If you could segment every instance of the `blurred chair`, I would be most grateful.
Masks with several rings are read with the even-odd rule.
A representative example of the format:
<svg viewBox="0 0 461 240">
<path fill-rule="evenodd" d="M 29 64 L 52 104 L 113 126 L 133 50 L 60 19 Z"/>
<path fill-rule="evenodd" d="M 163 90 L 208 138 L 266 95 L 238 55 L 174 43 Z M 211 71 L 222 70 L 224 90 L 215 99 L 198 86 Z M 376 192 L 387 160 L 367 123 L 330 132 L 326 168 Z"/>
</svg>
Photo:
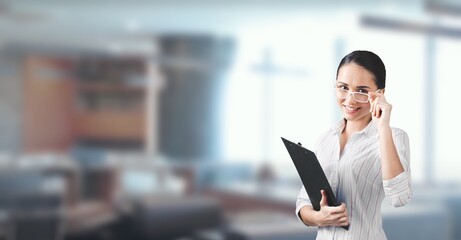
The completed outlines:
<svg viewBox="0 0 461 240">
<path fill-rule="evenodd" d="M 181 238 L 196 239 L 195 235 L 205 230 L 212 230 L 219 231 L 224 223 L 224 216 L 219 202 L 211 198 L 186 193 L 185 181 L 179 170 L 187 170 L 187 166 L 170 165 L 148 156 L 132 153 L 114 155 L 110 157 L 119 163 L 119 184 L 117 204 L 121 216 L 121 220 L 116 228 L 116 235 L 122 239 L 152 240 L 157 239 L 168 240 Z"/>
<path fill-rule="evenodd" d="M 262 211 L 247 211 L 247 212 L 234 215 L 231 220 L 230 228 L 234 233 L 238 233 L 245 240 L 315 240 L 317 233 L 317 227 L 307 227 L 298 220 L 294 214 L 280 213 L 268 210 L 264 210 Z"/>
<path fill-rule="evenodd" d="M 129 228 L 130 233 L 128 235 L 136 239 L 162 239 L 167 240 L 193 236 L 202 230 L 211 230 L 209 229 L 221 230 L 225 223 L 223 214 L 219 203 L 211 199 L 203 197 L 194 197 L 190 196 L 186 198 L 170 198 L 170 197 L 146 199 L 139 202 L 132 213 L 125 219 L 123 225 Z"/>
<path fill-rule="evenodd" d="M 62 200 L 60 196 L 56 194 L 40 193 L 27 195 L 16 198 L 16 200 L 11 217 L 11 240 L 33 240 L 40 239 L 55 240 L 62 239 L 63 233 L 63 215 L 61 205 Z"/>
<path fill-rule="evenodd" d="M 63 222 L 62 194 L 58 192 L 46 191 L 42 188 L 46 180 L 40 172 L 32 171 L 12 171 L 8 172 L 2 171 L 0 174 L 0 190 L 2 193 L 2 208 L 6 216 L 4 232 L 5 240 L 28 240 L 45 239 L 50 240 L 61 239 Z"/>
<path fill-rule="evenodd" d="M 107 168 L 105 160 L 106 160 L 106 151 L 100 148 L 90 147 L 77 146 L 72 150 L 71 155 L 73 160 L 75 160 L 80 170 L 81 178 L 79 178 L 80 184 L 79 194 L 82 200 L 95 200 L 101 197 L 100 194 L 101 185 L 100 182 L 105 179 L 100 178 L 105 174 L 100 174 L 100 172 L 106 170 Z"/>
</svg>

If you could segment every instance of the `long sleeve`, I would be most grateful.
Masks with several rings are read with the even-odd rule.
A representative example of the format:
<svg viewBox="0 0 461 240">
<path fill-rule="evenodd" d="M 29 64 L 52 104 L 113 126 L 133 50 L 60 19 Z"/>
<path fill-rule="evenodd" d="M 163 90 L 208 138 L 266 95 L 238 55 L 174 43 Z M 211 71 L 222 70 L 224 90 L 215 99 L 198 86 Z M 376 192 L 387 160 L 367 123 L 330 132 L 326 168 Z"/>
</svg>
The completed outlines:
<svg viewBox="0 0 461 240">
<path fill-rule="evenodd" d="M 410 152 L 409 139 L 407 134 L 402 130 L 395 128 L 393 130 L 393 138 L 395 146 L 401 162 L 404 169 L 404 172 L 393 178 L 388 180 L 383 180 L 383 186 L 386 198 L 388 199 L 390 204 L 395 207 L 400 207 L 405 205 L 411 200 L 412 196 L 411 172 L 410 163 Z"/>
<path fill-rule="evenodd" d="M 312 205 L 309 198 L 307 193 L 304 187 L 302 187 L 298 196 L 296 203 L 296 208 L 295 213 L 299 220 L 302 222 L 302 219 L 300 218 L 300 214 L 299 214 L 302 207 L 309 205 Z"/>
</svg>

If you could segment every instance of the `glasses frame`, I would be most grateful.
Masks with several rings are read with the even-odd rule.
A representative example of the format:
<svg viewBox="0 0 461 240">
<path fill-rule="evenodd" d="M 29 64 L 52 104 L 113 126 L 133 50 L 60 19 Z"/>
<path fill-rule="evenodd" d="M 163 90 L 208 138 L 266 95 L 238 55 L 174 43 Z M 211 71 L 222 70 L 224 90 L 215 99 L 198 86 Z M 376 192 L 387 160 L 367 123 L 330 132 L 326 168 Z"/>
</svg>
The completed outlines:
<svg viewBox="0 0 461 240">
<path fill-rule="evenodd" d="M 367 103 L 369 101 L 370 97 L 369 93 L 353 92 L 349 90 L 344 90 L 340 88 L 337 86 L 335 86 L 335 89 L 337 93 L 336 96 L 337 97 L 340 99 L 347 99 L 351 93 L 353 98 L 356 102 L 363 103 Z M 357 99 L 355 94 L 357 94 L 367 96 L 367 100 L 366 101 L 358 100 Z M 347 92 L 347 95 L 344 97 L 340 97 L 339 98 L 338 93 L 342 93 L 340 92 Z M 379 89 L 374 93 L 379 93 L 381 89 Z"/>
</svg>

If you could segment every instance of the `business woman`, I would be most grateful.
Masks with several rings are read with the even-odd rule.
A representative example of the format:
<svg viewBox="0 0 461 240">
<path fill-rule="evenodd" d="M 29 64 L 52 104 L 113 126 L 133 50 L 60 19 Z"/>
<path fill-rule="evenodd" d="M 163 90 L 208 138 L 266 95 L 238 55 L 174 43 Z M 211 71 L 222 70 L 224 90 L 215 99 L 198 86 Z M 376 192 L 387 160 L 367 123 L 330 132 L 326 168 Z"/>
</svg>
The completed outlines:
<svg viewBox="0 0 461 240">
<path fill-rule="evenodd" d="M 387 101 L 385 94 L 386 72 L 385 66 L 379 56 L 369 51 L 353 51 L 342 59 L 337 70 L 334 89 L 337 103 L 343 115 L 342 119 L 330 129 L 320 136 L 317 142 L 315 152 L 335 193 L 337 198 L 342 204 L 336 207 L 327 205 L 326 194 L 322 191 L 321 207 L 319 211 L 314 211 L 304 187 L 300 191 L 296 204 L 296 214 L 303 223 L 309 226 L 318 226 L 317 240 L 341 240 L 346 239 L 359 240 L 378 240 L 387 239 L 382 227 L 381 207 L 383 199 L 387 198 L 390 204 L 396 207 L 404 206 L 412 197 L 409 138 L 406 132 L 401 129 L 389 126 L 392 109 L 392 105 Z M 349 231 L 341 228 L 349 223 Z"/>
</svg>

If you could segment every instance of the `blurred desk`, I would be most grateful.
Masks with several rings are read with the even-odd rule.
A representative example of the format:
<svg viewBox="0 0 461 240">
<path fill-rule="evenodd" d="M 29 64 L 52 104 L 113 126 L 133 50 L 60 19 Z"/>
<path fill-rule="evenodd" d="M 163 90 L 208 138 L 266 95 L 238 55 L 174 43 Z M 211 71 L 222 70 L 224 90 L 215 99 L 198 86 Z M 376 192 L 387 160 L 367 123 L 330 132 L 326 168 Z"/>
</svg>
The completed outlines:
<svg viewBox="0 0 461 240">
<path fill-rule="evenodd" d="M 218 198 L 221 202 L 230 220 L 230 229 L 235 232 L 244 236 L 244 239 L 253 240 L 314 240 L 317 234 L 317 228 L 314 227 L 308 228 L 298 220 L 295 214 L 295 203 L 300 189 L 300 185 L 269 181 L 258 182 L 248 181 L 241 181 L 206 189 L 206 194 Z"/>
<path fill-rule="evenodd" d="M 242 213 L 232 219 L 230 228 L 234 231 L 244 236 L 248 240 L 315 240 L 317 233 L 317 228 L 313 227 L 308 227 L 303 224 L 292 214 L 282 214 L 269 211 L 249 211 L 251 212 Z"/>
<path fill-rule="evenodd" d="M 93 231 L 99 231 L 102 227 L 107 226 L 114 222 L 118 219 L 118 215 L 114 208 L 103 202 L 99 201 L 87 201 L 66 209 L 66 216 L 64 221 L 66 236 L 77 235 L 84 234 Z"/>
<path fill-rule="evenodd" d="M 286 186 L 275 183 L 238 182 L 227 185 L 219 186 L 204 189 L 204 194 L 219 199 L 226 211 L 232 212 L 236 212 L 252 210 L 264 210 L 277 211 L 292 214 L 294 217 L 295 203 L 300 188 L 293 186 Z"/>
</svg>

